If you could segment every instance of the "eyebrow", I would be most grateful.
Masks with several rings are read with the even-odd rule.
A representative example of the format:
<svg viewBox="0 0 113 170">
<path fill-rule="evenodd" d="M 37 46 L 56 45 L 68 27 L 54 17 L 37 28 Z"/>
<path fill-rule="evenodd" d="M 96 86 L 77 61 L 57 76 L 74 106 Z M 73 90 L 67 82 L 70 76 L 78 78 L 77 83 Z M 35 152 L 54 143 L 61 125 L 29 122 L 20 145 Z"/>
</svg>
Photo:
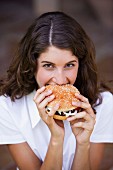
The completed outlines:
<svg viewBox="0 0 113 170">
<path fill-rule="evenodd" d="M 45 63 L 54 64 L 56 64 L 49 61 L 43 61 L 40 63 Z M 73 62 L 77 62 L 77 60 L 72 60 L 68 62 L 65 64 Z"/>
<path fill-rule="evenodd" d="M 48 61 L 43 61 L 40 63 L 49 63 L 54 64 L 52 62 Z"/>
</svg>

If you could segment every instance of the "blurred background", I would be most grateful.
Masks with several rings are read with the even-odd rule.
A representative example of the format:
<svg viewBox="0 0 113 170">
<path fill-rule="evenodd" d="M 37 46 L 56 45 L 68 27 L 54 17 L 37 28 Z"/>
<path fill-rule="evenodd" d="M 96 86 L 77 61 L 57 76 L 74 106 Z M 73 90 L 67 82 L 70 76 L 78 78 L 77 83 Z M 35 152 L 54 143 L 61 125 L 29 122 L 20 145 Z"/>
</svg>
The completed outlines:
<svg viewBox="0 0 113 170">
<path fill-rule="evenodd" d="M 95 45 L 96 51 L 96 58 L 99 74 L 102 79 L 109 80 L 113 79 L 113 0 L 0 0 L 0 76 L 4 74 L 8 67 L 10 63 L 11 59 L 14 55 L 19 42 L 23 36 L 26 31 L 28 27 L 33 21 L 36 17 L 45 12 L 51 11 L 55 11 L 59 10 L 64 12 L 70 15 L 76 19 L 82 26 L 93 41 Z M 15 170 L 15 166 L 13 161 L 5 145 L 0 146 L 0 170 Z M 112 170 L 113 164 L 113 144 L 108 144 L 108 145 L 103 156 L 103 161 L 100 170 Z"/>
</svg>

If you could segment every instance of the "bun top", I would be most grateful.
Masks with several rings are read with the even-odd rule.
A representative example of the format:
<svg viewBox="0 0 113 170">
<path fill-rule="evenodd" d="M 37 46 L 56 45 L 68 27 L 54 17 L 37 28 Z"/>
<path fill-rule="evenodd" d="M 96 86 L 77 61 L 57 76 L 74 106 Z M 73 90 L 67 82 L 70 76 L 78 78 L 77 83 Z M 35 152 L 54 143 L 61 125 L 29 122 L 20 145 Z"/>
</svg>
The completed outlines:
<svg viewBox="0 0 113 170">
<path fill-rule="evenodd" d="M 49 102 L 47 106 L 49 108 L 51 108 L 55 106 L 57 102 L 58 103 L 60 104 L 59 107 L 58 111 L 66 111 L 76 109 L 76 107 L 72 105 L 72 101 L 77 101 L 79 100 L 75 98 L 75 93 L 80 93 L 77 88 L 70 84 L 65 84 L 67 85 L 61 85 L 63 86 L 57 85 L 48 85 L 46 86 L 46 90 L 52 90 L 52 91 L 55 96 L 56 97 L 52 100 L 54 101 Z"/>
</svg>

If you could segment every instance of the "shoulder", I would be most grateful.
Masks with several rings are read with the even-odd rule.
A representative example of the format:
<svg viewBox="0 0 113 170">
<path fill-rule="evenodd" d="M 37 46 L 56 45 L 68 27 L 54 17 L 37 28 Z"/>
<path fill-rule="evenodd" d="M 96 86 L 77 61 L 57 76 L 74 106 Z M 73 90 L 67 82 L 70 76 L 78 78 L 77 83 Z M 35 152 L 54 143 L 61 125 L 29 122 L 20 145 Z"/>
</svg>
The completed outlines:
<svg viewBox="0 0 113 170">
<path fill-rule="evenodd" d="M 113 120 L 113 97 L 112 93 L 111 93 L 107 91 L 106 92 L 102 92 L 101 94 L 102 98 L 102 103 L 99 105 L 95 107 L 97 113 L 96 115 L 96 119 L 97 125 L 98 123 L 100 127 L 104 124 L 106 124 L 106 127 L 111 125 L 112 128 Z"/>
<path fill-rule="evenodd" d="M 23 120 L 23 116 L 24 114 L 24 119 L 28 119 L 27 118 L 29 119 L 28 112 L 29 112 L 28 107 L 29 104 L 30 106 L 32 102 L 33 104 L 32 100 L 34 93 L 33 91 L 32 93 L 31 93 L 27 95 L 22 97 L 23 98 L 17 99 L 14 101 L 12 101 L 10 97 L 6 96 L 0 96 L 0 118 L 2 118 L 6 120 L 7 119 L 9 119 L 11 122 L 12 120 L 17 124 L 18 122 L 18 125 L 20 121 L 20 124 Z M 32 109 L 33 111 L 33 108 Z"/>
<path fill-rule="evenodd" d="M 108 111 L 109 113 L 109 111 L 112 112 L 113 112 L 113 94 L 107 91 L 102 93 L 101 94 L 102 98 L 102 102 L 101 106 L 103 109 L 104 111 L 104 109 Z"/>
<path fill-rule="evenodd" d="M 27 96 L 21 97 L 23 98 L 18 99 L 13 102 L 10 97 L 0 96 L 0 144 L 21 143 L 20 142 L 26 141 L 25 140 L 24 136 L 27 134 L 26 131 L 30 126 L 30 121 L 28 111 L 27 100 Z"/>
<path fill-rule="evenodd" d="M 102 98 L 102 103 L 95 107 L 95 109 L 99 110 L 97 109 L 105 107 L 113 108 L 113 94 L 108 91 L 107 91 L 100 93 L 100 94 Z M 98 104 L 98 101 L 97 102 Z"/>
<path fill-rule="evenodd" d="M 4 121 L 7 120 L 7 122 L 11 122 L 15 119 L 17 114 L 14 113 L 18 113 L 20 108 L 21 108 L 21 103 L 23 103 L 22 100 L 24 99 L 15 100 L 15 102 L 12 101 L 10 97 L 6 96 L 0 96 L 0 117 L 1 121 L 0 122 L 4 120 Z"/>
<path fill-rule="evenodd" d="M 113 113 L 113 94 L 107 91 L 105 92 L 103 92 L 100 94 L 102 98 L 102 103 L 99 105 L 95 107 L 95 108 L 97 112 L 97 118 L 102 112 L 102 115 L 106 114 L 107 111 L 108 114 L 106 115 L 110 114 L 108 115 L 113 114 L 112 111 Z"/>
<path fill-rule="evenodd" d="M 6 96 L 2 96 L 4 95 L 0 96 L 0 105 L 4 105 L 5 104 L 10 102 L 8 101 L 11 101 L 10 97 Z"/>
<path fill-rule="evenodd" d="M 103 102 L 113 102 L 113 94 L 108 91 L 104 91 L 106 92 L 102 92 L 101 94 Z"/>
<path fill-rule="evenodd" d="M 5 113 L 9 111 L 12 105 L 12 101 L 11 101 L 10 97 L 6 96 L 0 96 L 0 117 L 1 115 L 4 116 L 2 115 L 7 116 L 2 113 L 4 112 Z"/>
<path fill-rule="evenodd" d="M 13 107 L 19 108 L 21 104 L 24 99 L 24 97 L 20 99 L 18 99 L 14 101 L 13 102 L 9 96 L 0 96 L 0 110 L 3 109 L 8 111 L 9 113 L 11 109 L 12 112 Z"/>
<path fill-rule="evenodd" d="M 91 136 L 91 141 L 93 142 L 97 142 L 95 143 L 100 142 L 98 143 L 103 142 L 113 142 L 113 95 L 109 92 L 103 92 L 101 93 L 102 99 L 102 103 L 99 105 L 95 107 L 97 113 L 96 116 L 96 122 L 93 132 Z"/>
<path fill-rule="evenodd" d="M 26 105 L 26 98 L 25 96 L 19 99 L 17 99 L 14 101 L 12 101 L 10 97 L 6 96 L 0 96 L 0 119 L 3 120 L 8 120 L 10 122 L 15 122 L 15 123 L 19 121 L 20 120 L 21 122 L 21 119 L 22 115 L 25 110 L 27 106 Z"/>
<path fill-rule="evenodd" d="M 15 113 L 19 112 L 19 106 L 18 109 L 16 107 L 16 112 L 14 112 L 14 102 L 11 101 L 10 97 L 0 96 L 0 144 L 5 144 L 16 143 L 26 141 L 23 138 L 23 137 L 20 132 L 19 129 L 18 121 L 16 121 L 17 116 L 15 115 L 20 115 Z"/>
</svg>

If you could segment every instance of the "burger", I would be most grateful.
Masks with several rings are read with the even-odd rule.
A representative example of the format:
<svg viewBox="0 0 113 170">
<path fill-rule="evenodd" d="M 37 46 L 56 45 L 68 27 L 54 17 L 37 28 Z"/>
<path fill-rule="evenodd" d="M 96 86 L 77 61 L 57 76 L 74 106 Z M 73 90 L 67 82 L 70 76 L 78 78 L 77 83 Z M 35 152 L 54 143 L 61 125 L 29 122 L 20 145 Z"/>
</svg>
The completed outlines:
<svg viewBox="0 0 113 170">
<path fill-rule="evenodd" d="M 77 107 L 72 105 L 72 101 L 80 101 L 75 97 L 75 93 L 80 93 L 78 89 L 72 85 L 71 84 L 68 84 L 64 85 L 48 85 L 46 86 L 46 90 L 52 90 L 52 92 L 55 96 L 55 97 L 52 101 L 47 104 L 46 108 L 46 112 L 49 113 L 51 111 L 52 107 L 53 107 L 58 103 L 59 103 L 59 107 L 57 111 L 55 113 L 53 117 L 55 119 L 61 120 L 65 120 L 68 117 L 76 114 L 80 108 Z"/>
</svg>

